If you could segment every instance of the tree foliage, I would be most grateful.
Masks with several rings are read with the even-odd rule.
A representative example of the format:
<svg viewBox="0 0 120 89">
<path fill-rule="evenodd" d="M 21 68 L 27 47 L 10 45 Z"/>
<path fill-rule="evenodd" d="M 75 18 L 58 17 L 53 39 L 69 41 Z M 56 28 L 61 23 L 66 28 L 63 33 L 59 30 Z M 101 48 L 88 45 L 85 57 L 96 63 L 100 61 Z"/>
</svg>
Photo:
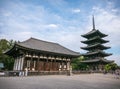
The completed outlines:
<svg viewBox="0 0 120 89">
<path fill-rule="evenodd" d="M 109 63 L 111 64 L 106 64 L 105 67 L 105 69 L 107 72 L 111 70 L 115 71 L 118 67 L 119 66 L 115 63 Z"/>
<path fill-rule="evenodd" d="M 81 62 L 82 61 L 86 59 L 82 56 L 79 56 L 81 57 L 76 58 L 71 61 L 71 63 L 73 70 L 85 70 L 89 68 L 89 66 L 88 65 Z"/>
<path fill-rule="evenodd" d="M 4 69 L 7 70 L 12 70 L 13 69 L 14 59 L 13 58 L 8 56 L 3 53 L 7 50 L 8 50 L 13 47 L 13 46 L 15 42 L 16 41 L 11 40 L 9 41 L 5 39 L 0 39 L 0 62 L 4 64 Z"/>
</svg>

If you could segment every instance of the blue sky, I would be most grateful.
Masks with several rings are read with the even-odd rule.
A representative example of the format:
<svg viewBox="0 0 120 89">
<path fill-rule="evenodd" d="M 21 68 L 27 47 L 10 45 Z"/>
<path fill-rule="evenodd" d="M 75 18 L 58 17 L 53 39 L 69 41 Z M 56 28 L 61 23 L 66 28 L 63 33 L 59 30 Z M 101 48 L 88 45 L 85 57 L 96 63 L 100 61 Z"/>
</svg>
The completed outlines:
<svg viewBox="0 0 120 89">
<path fill-rule="evenodd" d="M 104 39 L 111 41 L 108 43 L 104 45 L 109 46 L 112 48 L 108 50 L 105 52 L 113 53 L 113 55 L 109 57 L 106 58 L 110 60 L 115 60 L 116 63 L 120 65 L 120 42 L 119 38 L 120 34 L 120 7 L 119 5 L 120 1 L 118 0 L 0 0 L 0 38 L 5 38 L 9 40 L 11 39 L 16 40 L 23 41 L 32 37 L 39 39 L 58 43 L 72 50 L 82 53 L 86 52 L 85 51 L 79 48 L 84 46 L 86 46 L 79 41 L 81 41 L 86 40 L 79 35 L 81 35 L 86 33 L 92 30 L 92 16 L 94 13 L 95 19 L 96 29 L 98 29 L 102 32 L 109 35 L 109 36 Z"/>
</svg>

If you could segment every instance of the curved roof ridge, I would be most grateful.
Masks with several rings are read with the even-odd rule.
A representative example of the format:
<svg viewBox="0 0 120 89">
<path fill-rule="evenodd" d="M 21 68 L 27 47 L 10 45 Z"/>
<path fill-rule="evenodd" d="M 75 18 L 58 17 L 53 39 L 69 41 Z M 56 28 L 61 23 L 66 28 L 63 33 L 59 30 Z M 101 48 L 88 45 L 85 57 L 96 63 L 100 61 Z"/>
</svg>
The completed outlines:
<svg viewBox="0 0 120 89">
<path fill-rule="evenodd" d="M 31 39 L 32 39 L 45 42 L 47 43 L 51 43 L 54 44 L 52 43 L 57 44 L 59 43 L 51 42 L 47 41 L 38 39 L 31 37 Z"/>
<path fill-rule="evenodd" d="M 34 40 L 45 42 L 47 43 L 58 44 L 58 43 L 46 41 L 45 40 L 41 40 L 36 38 L 30 37 L 30 38 L 24 41 L 23 41 L 19 43 L 23 43 L 33 39 Z"/>
</svg>

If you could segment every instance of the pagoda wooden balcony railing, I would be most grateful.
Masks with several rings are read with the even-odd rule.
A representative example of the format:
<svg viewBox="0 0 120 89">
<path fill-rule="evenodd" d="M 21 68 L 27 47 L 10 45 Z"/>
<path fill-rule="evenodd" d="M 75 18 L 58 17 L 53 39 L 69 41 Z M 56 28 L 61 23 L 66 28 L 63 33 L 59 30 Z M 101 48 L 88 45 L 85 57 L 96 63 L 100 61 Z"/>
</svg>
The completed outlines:
<svg viewBox="0 0 120 89">
<path fill-rule="evenodd" d="M 92 43 L 87 45 L 90 46 L 101 44 L 102 43 L 96 42 Z"/>
<path fill-rule="evenodd" d="M 90 41 L 95 39 L 100 38 L 100 36 L 97 36 L 87 39 L 90 40 Z"/>
</svg>

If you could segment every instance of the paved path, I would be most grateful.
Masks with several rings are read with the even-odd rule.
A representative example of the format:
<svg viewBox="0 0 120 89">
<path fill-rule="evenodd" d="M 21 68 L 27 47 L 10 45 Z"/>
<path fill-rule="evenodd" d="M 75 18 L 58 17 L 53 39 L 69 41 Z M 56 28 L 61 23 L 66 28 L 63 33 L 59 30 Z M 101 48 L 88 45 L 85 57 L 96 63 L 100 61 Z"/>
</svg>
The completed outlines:
<svg viewBox="0 0 120 89">
<path fill-rule="evenodd" d="M 113 75 L 107 74 L 108 75 L 98 74 L 82 74 L 80 75 L 74 75 L 70 76 L 62 75 L 56 75 L 42 76 L 38 76 L 22 77 L 0 77 L 0 89 L 120 89 L 120 79 L 115 79 Z"/>
</svg>

